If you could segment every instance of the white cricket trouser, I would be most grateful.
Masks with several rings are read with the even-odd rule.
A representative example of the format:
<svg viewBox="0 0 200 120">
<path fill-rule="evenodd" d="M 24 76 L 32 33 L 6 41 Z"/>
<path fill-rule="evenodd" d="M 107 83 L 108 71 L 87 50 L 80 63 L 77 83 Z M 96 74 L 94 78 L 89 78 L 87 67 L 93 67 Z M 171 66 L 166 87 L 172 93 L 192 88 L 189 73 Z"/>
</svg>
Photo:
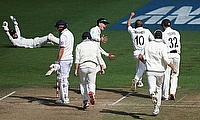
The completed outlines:
<svg viewBox="0 0 200 120">
<path fill-rule="evenodd" d="M 42 37 L 37 37 L 33 39 L 33 46 L 34 48 L 39 47 L 41 47 L 43 43 L 44 44 L 46 42 L 47 42 L 48 37 L 46 36 Z"/>
<path fill-rule="evenodd" d="M 79 69 L 78 73 L 79 71 L 80 85 L 80 89 L 82 97 L 82 99 L 83 101 L 88 100 L 88 94 L 90 91 L 93 92 L 94 96 L 95 95 L 96 85 L 96 68 L 93 68 L 87 67 L 85 68 L 79 68 Z"/>
<path fill-rule="evenodd" d="M 175 95 L 178 84 L 179 67 L 180 63 L 180 55 L 177 53 L 170 53 L 169 56 L 169 58 L 172 63 L 177 71 L 176 75 L 175 73 L 170 73 L 172 72 L 170 67 L 168 65 L 166 70 L 165 72 L 165 76 L 164 80 L 165 78 L 163 85 L 163 96 L 164 98 L 168 98 L 169 96 L 169 94 L 173 94 Z"/>
<path fill-rule="evenodd" d="M 157 105 L 160 106 L 161 104 L 162 91 L 162 87 L 164 76 L 157 76 L 151 75 L 147 75 L 149 89 L 149 93 L 150 95 L 154 93 L 155 93 L 158 100 Z"/>
<path fill-rule="evenodd" d="M 59 83 L 60 89 L 60 99 L 64 102 L 68 102 L 69 100 L 68 96 L 68 92 L 69 80 L 68 82 L 69 75 L 73 62 L 73 60 L 69 60 L 65 61 L 60 61 L 60 69 L 57 73 L 57 78 Z"/>
<path fill-rule="evenodd" d="M 138 80 L 142 80 L 142 77 L 144 73 L 145 69 L 145 67 L 146 67 L 144 63 L 141 62 L 138 58 L 138 56 L 134 56 L 134 58 L 136 62 L 136 73 L 134 79 L 138 81 Z"/>
</svg>

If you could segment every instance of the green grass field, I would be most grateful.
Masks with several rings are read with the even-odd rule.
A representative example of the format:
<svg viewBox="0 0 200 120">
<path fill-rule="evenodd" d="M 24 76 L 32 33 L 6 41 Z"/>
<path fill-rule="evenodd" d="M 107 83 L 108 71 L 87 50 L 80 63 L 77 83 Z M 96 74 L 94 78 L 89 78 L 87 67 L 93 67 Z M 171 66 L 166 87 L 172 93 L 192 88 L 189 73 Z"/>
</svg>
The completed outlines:
<svg viewBox="0 0 200 120">
<path fill-rule="evenodd" d="M 88 1 L 78 0 L 74 1 L 66 0 L 55 1 L 55 0 L 38 1 L 26 0 L 28 1 L 20 0 L 10 0 L 8 1 L 0 1 L 1 6 L 0 9 L 0 20 L 1 24 L 5 20 L 9 22 L 10 28 L 14 28 L 8 16 L 12 15 L 16 17 L 19 23 L 23 37 L 30 38 L 46 35 L 50 32 L 57 36 L 59 36 L 54 25 L 57 20 L 62 19 L 66 20 L 69 24 L 68 28 L 74 33 L 76 46 L 81 40 L 81 34 L 96 25 L 96 20 L 101 17 L 105 17 L 110 21 L 111 25 L 130 13 L 132 11 L 137 10 L 150 0 L 117 0 L 86 0 Z M 29 49 L 13 47 L 9 40 L 2 29 L 0 33 L 0 89 L 6 88 L 23 87 L 31 87 L 38 86 L 47 87 L 55 85 L 55 73 L 49 77 L 44 77 L 45 72 L 48 70 L 50 64 L 55 62 L 57 55 L 57 45 L 45 45 L 41 48 L 35 49 Z M 125 31 L 104 30 L 103 34 L 107 35 L 109 39 L 107 43 L 101 45 L 105 50 L 114 53 L 116 56 L 116 60 L 110 60 L 106 57 L 105 59 L 107 66 L 106 74 L 101 76 L 97 75 L 97 87 L 102 88 L 119 88 L 123 87 L 125 88 L 130 87 L 131 80 L 135 73 L 135 62 L 132 55 L 132 49 L 133 51 L 132 42 L 129 33 Z M 181 35 L 181 42 L 182 46 L 180 74 L 179 79 L 179 88 L 184 89 L 200 89 L 199 81 L 200 61 L 199 39 L 200 35 L 200 31 L 180 31 Z M 70 76 L 70 86 L 74 87 L 79 86 L 79 81 L 78 77 L 74 77 L 73 74 L 74 67 L 73 65 Z M 146 83 L 146 77 L 144 75 L 144 82 Z M 144 85 L 147 87 L 147 84 Z"/>
</svg>

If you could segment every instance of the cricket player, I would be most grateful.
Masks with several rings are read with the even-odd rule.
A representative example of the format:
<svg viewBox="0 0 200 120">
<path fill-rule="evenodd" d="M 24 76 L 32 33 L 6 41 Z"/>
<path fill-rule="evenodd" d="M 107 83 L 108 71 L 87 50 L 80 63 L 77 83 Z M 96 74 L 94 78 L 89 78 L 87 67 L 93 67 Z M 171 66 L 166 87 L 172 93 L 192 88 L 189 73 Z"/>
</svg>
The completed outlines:
<svg viewBox="0 0 200 120">
<path fill-rule="evenodd" d="M 132 84 L 131 89 L 132 91 L 136 90 L 136 84 L 138 87 L 142 87 L 143 86 L 142 79 L 143 74 L 145 70 L 145 66 L 138 58 L 138 56 L 144 48 L 148 43 L 150 41 L 154 39 L 154 37 L 151 32 L 147 29 L 143 28 L 143 24 L 141 20 L 136 20 L 135 23 L 135 28 L 132 27 L 131 24 L 132 21 L 131 20 L 135 14 L 134 12 L 131 12 L 128 20 L 127 23 L 128 32 L 130 33 L 132 39 L 134 50 L 133 55 L 136 62 L 136 73 L 134 79 L 132 80 Z"/>
<path fill-rule="evenodd" d="M 103 74 L 104 74 L 104 65 L 103 67 L 104 62 L 101 58 L 101 55 L 100 50 L 98 45 L 91 40 L 92 37 L 91 36 L 89 32 L 84 32 L 82 35 L 82 42 L 76 46 L 76 53 L 75 66 L 74 75 L 77 76 L 79 75 L 80 81 L 80 87 L 83 103 L 83 107 L 84 109 L 88 107 L 89 107 L 88 100 L 88 94 L 90 98 L 90 102 L 92 105 L 95 104 L 95 99 L 96 81 L 96 68 L 99 63 L 100 65 L 100 73 Z"/>
<path fill-rule="evenodd" d="M 163 88 L 163 99 L 166 100 L 170 99 L 171 100 L 175 100 L 175 96 L 178 82 L 179 69 L 180 63 L 180 56 L 181 50 L 180 52 L 181 47 L 180 40 L 180 35 L 178 31 L 171 28 L 171 21 L 168 19 L 164 19 L 161 24 L 162 28 L 164 29 L 163 36 L 164 43 L 167 45 L 167 50 L 169 59 L 173 62 L 172 63 L 176 69 L 177 70 L 177 74 L 171 73 L 171 68 L 169 67 L 167 67 L 165 74 L 165 78 Z"/>
<path fill-rule="evenodd" d="M 90 29 L 90 33 L 92 37 L 92 39 L 99 47 L 101 54 L 102 54 L 113 60 L 114 58 L 115 60 L 115 56 L 113 54 L 109 53 L 108 53 L 104 50 L 101 48 L 100 43 L 101 42 L 106 43 L 108 38 L 107 37 L 107 36 L 102 35 L 101 37 L 101 32 L 106 29 L 107 24 L 109 24 L 108 20 L 104 18 L 99 18 L 97 21 L 97 25 L 94 27 Z M 100 68 L 98 65 L 97 71 L 101 70 L 100 69 Z M 104 66 L 106 69 L 106 65 L 104 61 Z"/>
<path fill-rule="evenodd" d="M 12 16 L 10 16 L 10 18 L 14 24 L 14 28 L 16 29 L 12 30 L 14 29 L 9 30 L 8 26 L 8 22 L 4 21 L 2 26 L 8 37 L 14 46 L 16 46 L 26 48 L 38 48 L 42 46 L 42 44 L 47 43 L 49 40 L 52 44 L 54 43 L 59 44 L 59 39 L 52 34 L 50 33 L 47 35 L 43 37 L 36 37 L 33 39 L 29 38 L 29 39 L 22 37 L 21 34 L 18 24 L 18 23 L 14 17 Z"/>
<path fill-rule="evenodd" d="M 73 52 L 74 41 L 74 37 L 72 33 L 72 32 L 69 31 L 67 27 L 67 22 L 63 20 L 58 20 L 60 21 L 57 21 L 55 26 L 59 32 L 60 33 L 59 46 L 58 54 L 57 59 L 55 63 L 56 64 L 60 65 L 60 69 L 57 72 L 57 78 L 59 83 L 60 91 L 60 99 L 55 102 L 58 104 L 66 104 L 70 102 L 69 99 L 68 95 L 68 91 L 69 81 L 68 82 L 69 75 L 73 62 L 73 56 L 72 52 Z"/>
<path fill-rule="evenodd" d="M 162 31 L 160 30 L 156 30 L 154 34 L 155 39 L 152 42 L 151 40 L 147 46 L 145 46 L 144 53 L 140 54 L 139 54 L 138 58 L 146 65 L 146 72 L 148 83 L 149 89 L 149 93 L 152 98 L 152 103 L 153 101 L 154 107 L 153 114 L 155 115 L 159 114 L 159 107 L 161 106 L 162 88 L 163 81 L 164 77 L 164 73 L 166 69 L 167 65 L 171 68 L 174 74 L 178 73 L 177 72 L 175 68 L 170 61 L 168 57 L 167 50 L 167 46 L 163 43 L 162 36 Z"/>
</svg>

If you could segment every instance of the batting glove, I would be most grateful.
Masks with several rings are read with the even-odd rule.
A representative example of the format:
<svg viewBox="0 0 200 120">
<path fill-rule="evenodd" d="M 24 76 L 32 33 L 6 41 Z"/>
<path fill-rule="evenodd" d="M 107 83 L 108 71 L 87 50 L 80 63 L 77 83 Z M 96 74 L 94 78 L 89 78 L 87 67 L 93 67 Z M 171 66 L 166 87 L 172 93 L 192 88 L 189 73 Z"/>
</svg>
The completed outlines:
<svg viewBox="0 0 200 120">
<path fill-rule="evenodd" d="M 60 69 L 60 65 L 58 64 L 53 64 L 49 67 L 54 69 L 54 71 L 58 71 Z"/>
</svg>

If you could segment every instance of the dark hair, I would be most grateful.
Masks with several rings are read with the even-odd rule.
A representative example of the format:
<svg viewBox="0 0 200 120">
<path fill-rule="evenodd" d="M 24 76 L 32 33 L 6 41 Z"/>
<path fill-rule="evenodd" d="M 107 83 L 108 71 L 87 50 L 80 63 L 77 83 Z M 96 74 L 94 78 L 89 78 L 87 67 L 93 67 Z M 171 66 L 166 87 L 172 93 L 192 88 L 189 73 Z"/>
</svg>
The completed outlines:
<svg viewBox="0 0 200 120">
<path fill-rule="evenodd" d="M 12 36 L 17 32 L 13 29 L 9 30 L 10 35 Z"/>
<path fill-rule="evenodd" d="M 171 21 L 168 19 L 164 19 L 161 24 L 161 26 L 170 27 L 171 25 Z"/>
<path fill-rule="evenodd" d="M 135 28 L 139 27 L 143 27 L 143 25 L 142 21 L 138 19 L 138 20 L 135 21 Z"/>
<path fill-rule="evenodd" d="M 89 32 L 84 32 L 82 35 L 82 40 L 87 39 L 91 39 L 92 38 Z"/>
</svg>

